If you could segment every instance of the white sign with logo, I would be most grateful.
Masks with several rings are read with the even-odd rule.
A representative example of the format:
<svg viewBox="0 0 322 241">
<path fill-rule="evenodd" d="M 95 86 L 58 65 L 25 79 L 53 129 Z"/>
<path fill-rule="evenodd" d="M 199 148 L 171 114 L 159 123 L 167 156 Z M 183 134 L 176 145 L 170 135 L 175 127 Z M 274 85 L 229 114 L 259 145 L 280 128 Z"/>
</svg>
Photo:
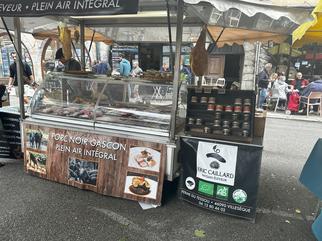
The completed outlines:
<svg viewBox="0 0 322 241">
<path fill-rule="evenodd" d="M 229 145 L 205 142 L 199 142 L 198 146 L 197 155 L 197 177 L 204 180 L 211 182 L 234 186 L 237 159 L 238 147 Z"/>
</svg>

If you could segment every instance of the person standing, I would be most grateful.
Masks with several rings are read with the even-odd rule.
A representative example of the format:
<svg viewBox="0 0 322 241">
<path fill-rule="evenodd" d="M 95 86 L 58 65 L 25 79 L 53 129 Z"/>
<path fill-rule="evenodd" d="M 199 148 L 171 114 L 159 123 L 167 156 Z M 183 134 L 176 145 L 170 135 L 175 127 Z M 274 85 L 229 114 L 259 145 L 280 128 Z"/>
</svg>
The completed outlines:
<svg viewBox="0 0 322 241">
<path fill-rule="evenodd" d="M 17 56 L 16 52 L 13 52 L 9 55 L 11 55 L 11 57 L 14 61 L 10 66 L 10 75 L 8 85 L 8 87 L 9 91 L 12 87 L 13 85 L 16 89 L 16 91 L 18 90 L 17 88 L 18 84 L 17 75 L 17 66 L 16 62 Z M 32 85 L 34 84 L 34 78 L 30 67 L 27 63 L 23 63 L 23 84 L 27 84 Z M 17 93 L 19 92 L 15 92 Z"/>
<path fill-rule="evenodd" d="M 272 98 L 278 100 L 278 107 L 285 109 L 287 97 L 287 93 L 291 92 L 292 90 L 288 88 L 288 84 L 285 81 L 285 77 L 283 73 L 280 73 L 278 76 L 277 80 L 273 83 L 272 90 Z"/>
<path fill-rule="evenodd" d="M 272 64 L 271 63 L 267 63 L 264 67 L 264 69 L 259 73 L 258 78 L 259 97 L 258 107 L 261 108 L 263 108 L 263 104 L 265 103 L 268 93 L 268 87 L 270 80 L 270 72 L 272 68 Z"/>
<path fill-rule="evenodd" d="M 124 54 L 120 54 L 120 75 L 122 76 L 126 76 L 127 78 L 130 74 L 131 70 L 131 66 L 129 61 L 125 58 Z"/>
<path fill-rule="evenodd" d="M 70 93 L 69 94 L 70 100 L 74 101 L 80 99 L 83 95 L 85 89 L 86 91 L 86 82 L 81 80 L 68 80 L 67 82 Z M 80 63 L 76 60 L 72 58 L 66 60 L 62 48 L 59 48 L 56 52 L 55 59 L 60 61 L 64 66 L 64 72 L 73 71 L 81 71 L 81 67 Z M 62 90 L 67 92 L 65 93 L 68 93 L 66 89 Z"/>
<path fill-rule="evenodd" d="M 137 62 L 133 62 L 133 67 L 131 73 L 132 77 L 138 77 L 143 74 L 143 70 L 139 67 L 139 63 Z"/>
</svg>

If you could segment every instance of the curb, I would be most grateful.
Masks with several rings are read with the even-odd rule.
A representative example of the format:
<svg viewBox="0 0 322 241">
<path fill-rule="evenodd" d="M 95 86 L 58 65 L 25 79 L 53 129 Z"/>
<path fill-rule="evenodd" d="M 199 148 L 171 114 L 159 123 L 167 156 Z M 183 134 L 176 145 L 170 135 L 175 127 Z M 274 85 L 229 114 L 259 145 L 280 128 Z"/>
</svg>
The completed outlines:
<svg viewBox="0 0 322 241">
<path fill-rule="evenodd" d="M 298 121 L 313 122 L 317 123 L 321 122 L 322 124 L 322 117 L 309 117 L 303 116 L 303 117 L 296 115 L 276 114 L 267 113 L 267 118 L 278 119 L 291 120 Z"/>
</svg>

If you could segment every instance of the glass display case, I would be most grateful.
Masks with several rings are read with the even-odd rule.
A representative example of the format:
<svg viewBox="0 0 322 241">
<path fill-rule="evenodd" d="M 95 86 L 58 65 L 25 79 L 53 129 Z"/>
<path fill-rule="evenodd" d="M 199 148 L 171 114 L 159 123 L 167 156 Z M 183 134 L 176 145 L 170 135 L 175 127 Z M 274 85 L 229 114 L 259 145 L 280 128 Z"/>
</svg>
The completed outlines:
<svg viewBox="0 0 322 241">
<path fill-rule="evenodd" d="M 85 74 L 80 74 L 52 73 L 47 75 L 44 82 L 35 93 L 31 103 L 31 117 L 62 122 L 90 125 L 102 127 L 107 126 L 118 129 L 131 126 L 133 131 L 145 130 L 145 134 L 148 130 L 169 134 L 173 93 L 172 82 L 159 80 L 155 81 L 145 79 L 135 78 L 110 77 Z"/>
</svg>

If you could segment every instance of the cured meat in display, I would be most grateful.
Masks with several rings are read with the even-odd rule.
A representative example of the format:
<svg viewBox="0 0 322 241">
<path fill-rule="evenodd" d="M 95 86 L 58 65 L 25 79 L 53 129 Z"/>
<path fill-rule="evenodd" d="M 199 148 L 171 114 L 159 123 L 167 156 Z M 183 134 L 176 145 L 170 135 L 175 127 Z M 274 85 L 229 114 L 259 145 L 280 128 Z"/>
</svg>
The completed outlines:
<svg viewBox="0 0 322 241">
<path fill-rule="evenodd" d="M 195 46 L 191 51 L 190 60 L 192 72 L 197 76 L 200 77 L 206 74 L 208 66 L 208 54 L 205 48 L 206 38 L 206 27 L 203 27 L 199 37 Z"/>
</svg>

